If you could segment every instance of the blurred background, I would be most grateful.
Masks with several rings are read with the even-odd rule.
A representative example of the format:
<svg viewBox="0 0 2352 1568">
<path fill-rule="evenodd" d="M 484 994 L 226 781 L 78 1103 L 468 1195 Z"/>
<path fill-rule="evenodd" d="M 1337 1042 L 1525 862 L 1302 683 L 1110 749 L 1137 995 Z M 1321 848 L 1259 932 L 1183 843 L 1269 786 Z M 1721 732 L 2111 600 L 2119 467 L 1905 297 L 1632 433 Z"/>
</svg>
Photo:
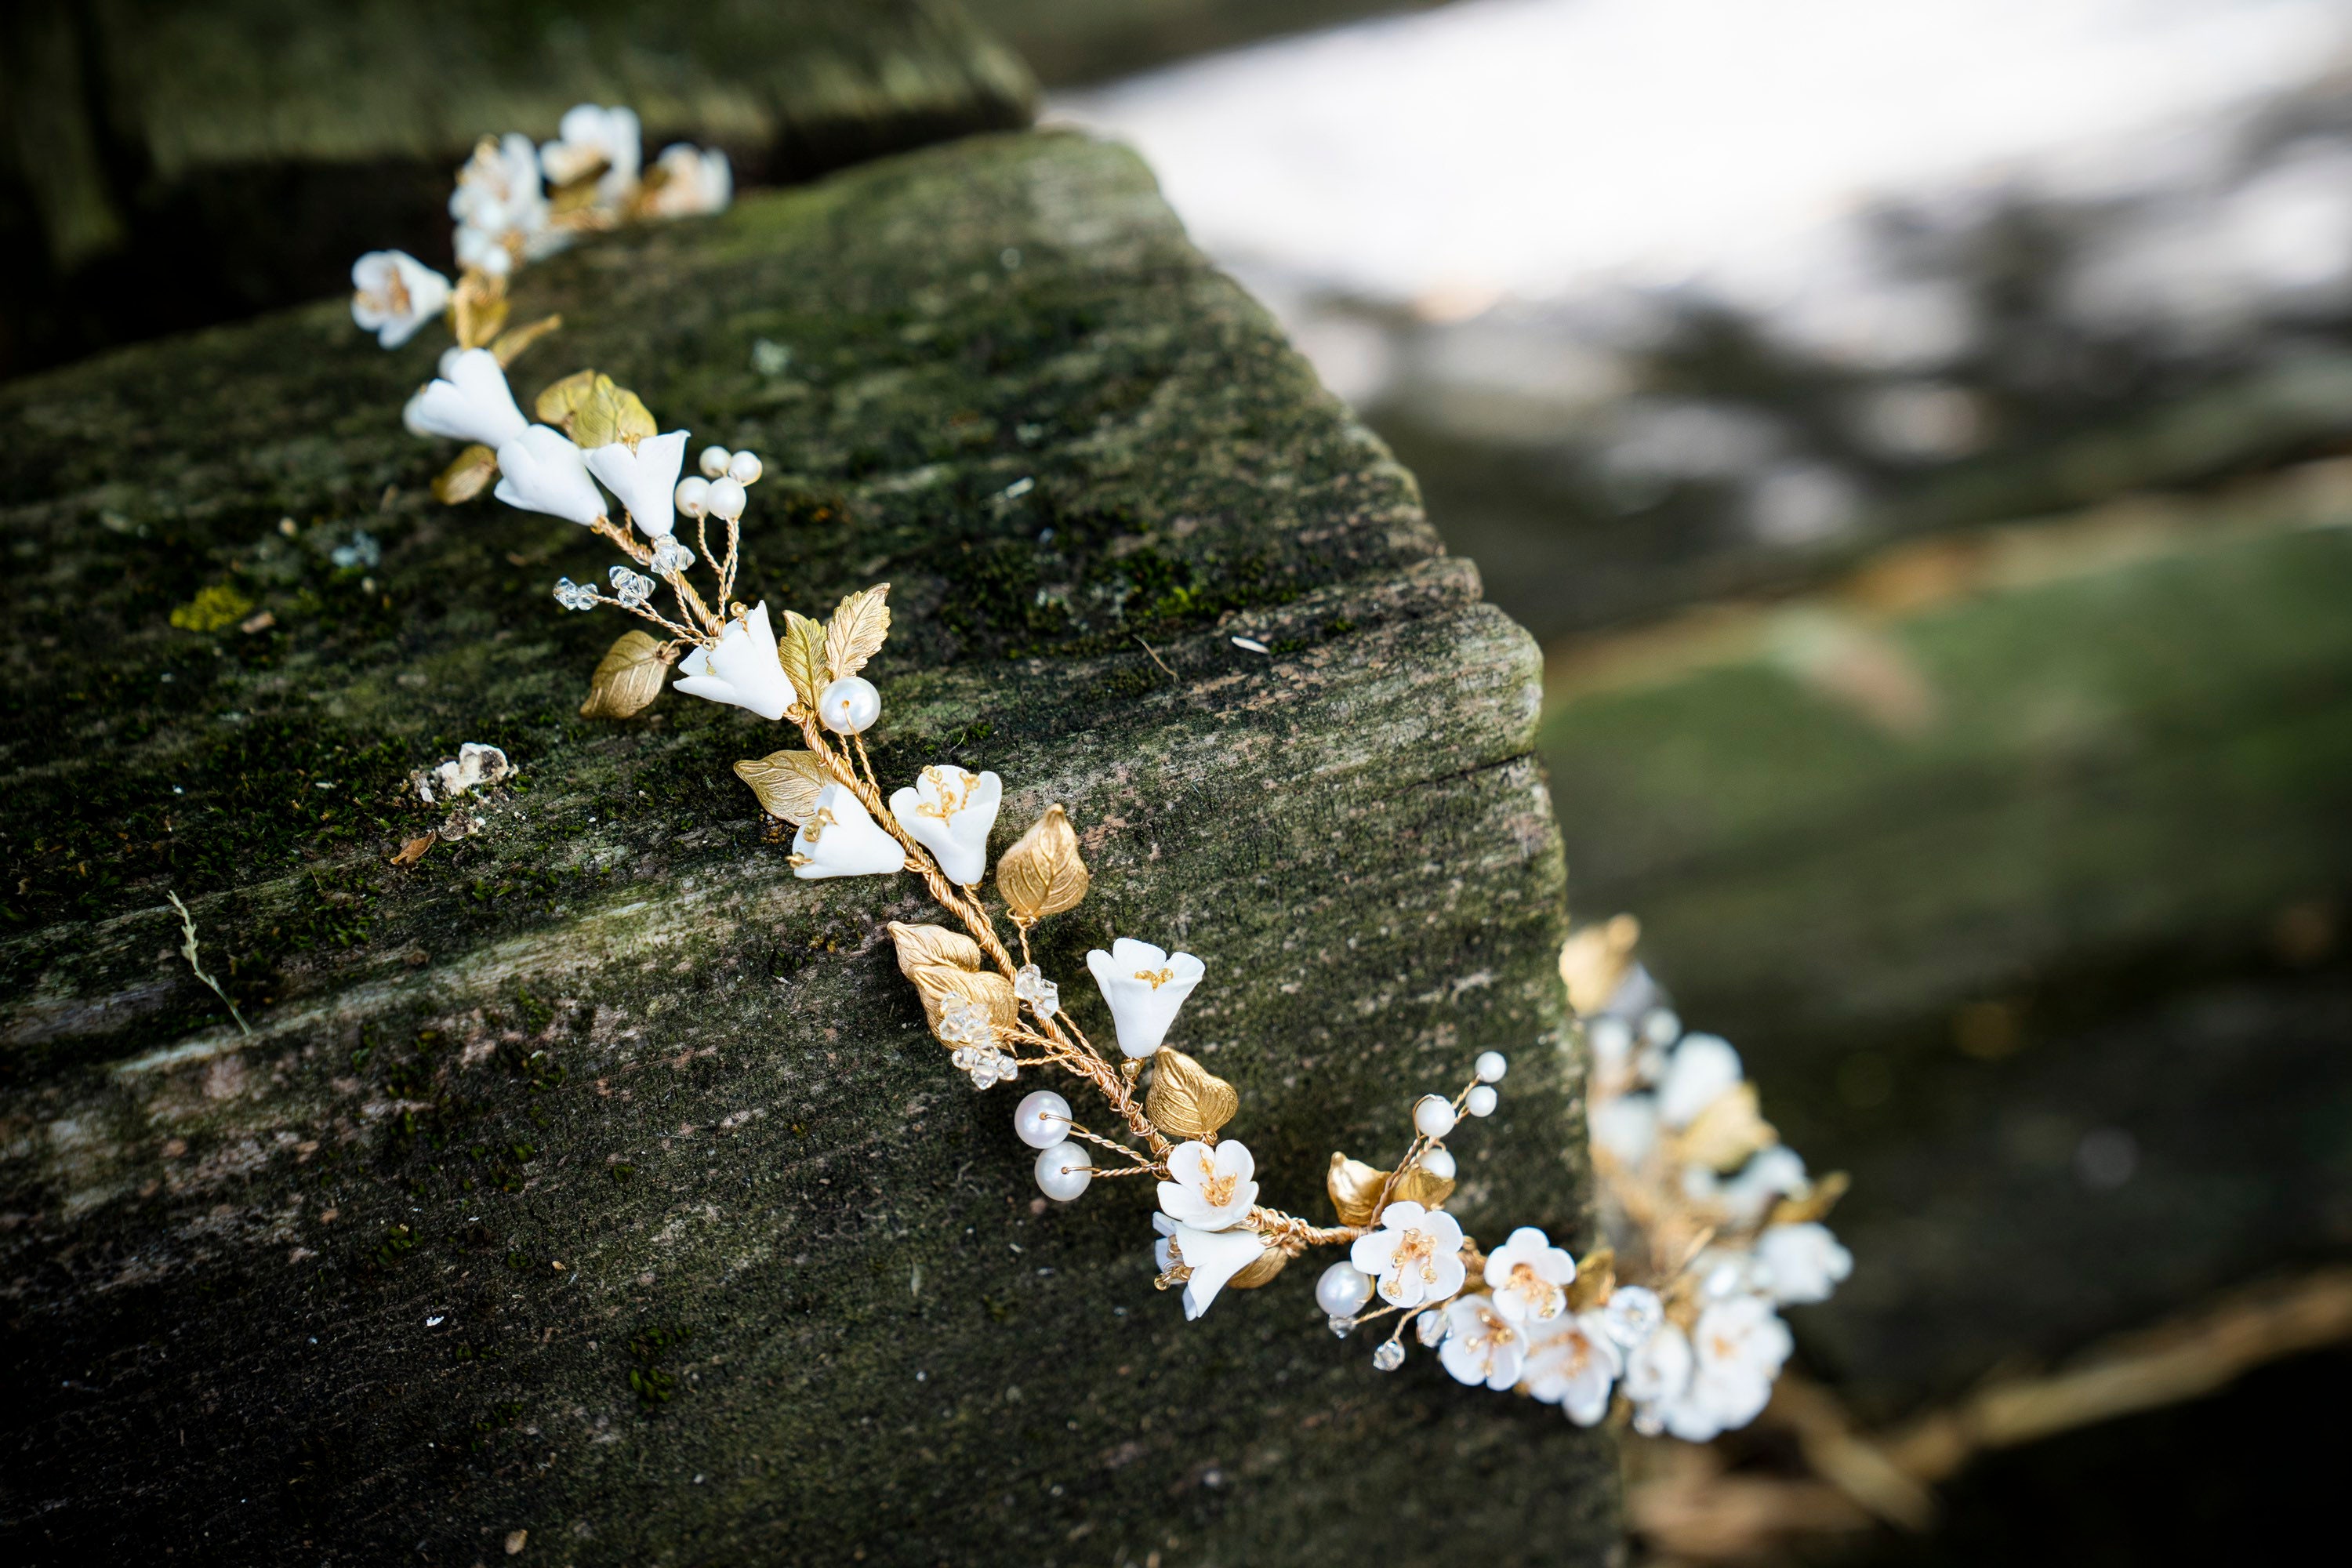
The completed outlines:
<svg viewBox="0 0 2352 1568">
<path fill-rule="evenodd" d="M 1546 650 L 1541 734 L 1580 919 L 1638 915 L 1645 956 L 1690 1022 L 1739 1045 L 1770 1119 L 1815 1170 L 1853 1173 L 1836 1223 L 1858 1266 L 1833 1303 L 1793 1310 L 1799 1367 L 1763 1423 L 1707 1450 L 1634 1446 L 1629 1507 L 1642 1562 L 1883 1563 L 2194 1562 L 2333 1520 L 2336 1407 L 2352 1392 L 2352 6 L 2309 0 L 1477 0 L 1415 6 L 1349 0 L 709 0 L 671 51 L 641 48 L 641 0 L 571 5 L 21 0 L 0 16 L 0 375 L 338 290 L 357 251 L 393 243 L 446 265 L 447 170 L 483 128 L 541 124 L 583 98 L 635 103 L 649 128 L 726 146 L 745 185 L 792 183 L 905 144 L 1046 118 L 1136 144 L 1200 244 L 1252 288 L 1423 482 L 1433 521 Z"/>
</svg>

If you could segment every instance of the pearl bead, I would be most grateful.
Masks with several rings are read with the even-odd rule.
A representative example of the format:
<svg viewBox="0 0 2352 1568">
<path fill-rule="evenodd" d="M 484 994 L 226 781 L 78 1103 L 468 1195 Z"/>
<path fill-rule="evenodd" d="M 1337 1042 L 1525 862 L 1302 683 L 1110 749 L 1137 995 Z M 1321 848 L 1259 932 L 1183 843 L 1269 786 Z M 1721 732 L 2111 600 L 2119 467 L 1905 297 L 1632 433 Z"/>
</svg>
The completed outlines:
<svg viewBox="0 0 2352 1568">
<path fill-rule="evenodd" d="M 698 519 L 704 515 L 709 499 L 710 486 L 707 479 L 690 476 L 679 481 L 675 493 L 676 509 L 682 514 L 692 519 Z"/>
<path fill-rule="evenodd" d="M 1413 1113 L 1414 1125 L 1420 1133 L 1429 1138 L 1443 1138 L 1456 1126 L 1457 1118 L 1451 1102 L 1443 1097 L 1433 1094 L 1424 1096 L 1416 1103 Z"/>
<path fill-rule="evenodd" d="M 1450 1152 L 1442 1147 L 1432 1147 L 1423 1152 L 1418 1163 L 1433 1176 L 1442 1180 L 1453 1180 L 1457 1170 L 1456 1161 Z"/>
<path fill-rule="evenodd" d="M 1502 1081 L 1506 1075 L 1507 1065 L 1506 1058 L 1497 1051 L 1489 1050 L 1481 1053 L 1476 1058 L 1475 1066 L 1475 1076 L 1483 1082 L 1491 1084 Z"/>
<path fill-rule="evenodd" d="M 1042 1151 L 1035 1163 L 1034 1175 L 1041 1191 L 1050 1199 L 1066 1202 L 1075 1199 L 1086 1190 L 1092 1179 L 1092 1161 L 1087 1150 L 1076 1142 L 1062 1142 Z"/>
<path fill-rule="evenodd" d="M 1465 1109 L 1472 1117 L 1484 1118 L 1491 1115 L 1497 1106 L 1497 1092 L 1488 1084 L 1482 1083 L 1471 1088 L 1465 1098 Z"/>
<path fill-rule="evenodd" d="M 722 477 L 710 482 L 707 503 L 709 511 L 723 520 L 731 521 L 740 519 L 748 500 L 743 486 L 730 478 Z"/>
<path fill-rule="evenodd" d="M 704 476 L 715 479 L 726 475 L 733 455 L 722 446 L 714 445 L 705 448 L 700 455 L 698 466 Z"/>
<path fill-rule="evenodd" d="M 1318 1279 L 1316 1288 L 1316 1299 L 1318 1308 L 1329 1318 L 1351 1318 L 1368 1303 L 1371 1296 L 1374 1283 L 1370 1275 L 1345 1260 L 1331 1264 Z"/>
<path fill-rule="evenodd" d="M 826 729 L 844 735 L 861 733 L 878 720 L 880 706 L 878 692 L 871 683 L 859 677 L 851 676 L 831 682 L 820 696 L 819 714 Z"/>
<path fill-rule="evenodd" d="M 1024 1097 L 1016 1108 L 1013 1122 L 1017 1136 L 1027 1145 L 1042 1150 L 1066 1141 L 1071 1117 L 1069 1105 L 1062 1096 L 1050 1090 L 1035 1090 Z"/>
<path fill-rule="evenodd" d="M 733 455 L 727 468 L 727 475 L 746 487 L 757 482 L 763 471 L 761 460 L 753 452 L 739 451 Z"/>
</svg>

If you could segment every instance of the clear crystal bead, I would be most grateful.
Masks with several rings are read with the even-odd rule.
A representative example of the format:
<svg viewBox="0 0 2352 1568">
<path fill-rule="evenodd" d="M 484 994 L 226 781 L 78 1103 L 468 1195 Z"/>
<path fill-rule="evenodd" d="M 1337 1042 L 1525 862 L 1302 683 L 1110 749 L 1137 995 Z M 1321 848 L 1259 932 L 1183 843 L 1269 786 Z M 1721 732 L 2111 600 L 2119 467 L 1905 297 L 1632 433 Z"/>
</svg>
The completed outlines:
<svg viewBox="0 0 2352 1568">
<path fill-rule="evenodd" d="M 1351 1316 L 1331 1316 L 1327 1321 L 1327 1325 L 1335 1337 L 1344 1339 L 1349 1336 L 1357 1327 L 1358 1320 Z"/>
<path fill-rule="evenodd" d="M 596 601 L 596 594 L 593 587 L 574 584 L 567 577 L 560 580 L 554 590 L 554 596 L 560 605 L 570 610 L 587 610 L 593 608 Z"/>
<path fill-rule="evenodd" d="M 1375 1369 L 1384 1372 L 1391 1372 L 1401 1367 L 1406 1358 L 1403 1345 L 1393 1338 L 1384 1342 L 1376 1348 L 1372 1359 Z"/>
<path fill-rule="evenodd" d="M 615 596 L 624 607 L 634 609 L 640 607 L 650 598 L 655 587 L 653 580 L 625 566 L 615 565 L 610 569 L 608 579 Z"/>
<path fill-rule="evenodd" d="M 1444 1338 L 1447 1330 L 1446 1319 L 1442 1311 L 1432 1310 L 1420 1313 L 1415 1321 L 1415 1330 L 1422 1346 L 1434 1348 Z"/>
<path fill-rule="evenodd" d="M 693 552 L 673 537 L 664 536 L 656 541 L 653 549 L 651 564 L 654 571 L 665 576 L 684 572 L 693 565 L 695 559 Z"/>
</svg>

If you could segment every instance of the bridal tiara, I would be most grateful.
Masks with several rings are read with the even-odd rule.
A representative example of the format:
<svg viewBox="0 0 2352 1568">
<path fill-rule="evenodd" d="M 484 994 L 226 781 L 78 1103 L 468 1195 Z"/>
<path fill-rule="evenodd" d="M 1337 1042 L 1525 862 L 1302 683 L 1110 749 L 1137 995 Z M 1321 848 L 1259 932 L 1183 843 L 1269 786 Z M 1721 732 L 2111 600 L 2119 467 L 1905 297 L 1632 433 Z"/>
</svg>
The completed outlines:
<svg viewBox="0 0 2352 1568">
<path fill-rule="evenodd" d="M 896 957 L 949 1061 L 978 1091 L 1058 1072 L 1100 1102 L 1085 1121 L 1059 1088 L 1032 1088 L 1013 1106 L 1013 1129 L 1047 1199 L 1072 1203 L 1099 1180 L 1150 1179 L 1156 1282 L 1198 1321 L 1225 1291 L 1263 1288 L 1311 1249 L 1338 1249 L 1314 1284 L 1317 1309 L 1341 1339 L 1371 1329 L 1373 1366 L 1393 1372 L 1417 1342 L 1457 1380 L 1555 1404 L 1583 1426 L 1622 1408 L 1637 1430 L 1701 1442 L 1759 1415 L 1793 1343 L 1778 1309 L 1827 1299 L 1853 1260 L 1822 1222 L 1845 1185 L 1842 1175 L 1814 1181 L 1769 1125 L 1729 1043 L 1684 1027 L 1634 952 L 1639 928 L 1626 916 L 1572 934 L 1559 963 L 1589 1059 L 1589 1119 L 1604 1242 L 1578 1258 L 1534 1226 L 1483 1247 L 1448 1209 L 1457 1166 L 1448 1141 L 1496 1110 L 1508 1068 L 1501 1052 L 1479 1051 L 1460 1087 L 1400 1106 L 1402 1152 L 1382 1164 L 1333 1153 L 1325 1184 L 1330 1224 L 1264 1204 L 1250 1148 L 1225 1131 L 1240 1112 L 1239 1090 L 1167 1041 L 1209 965 L 1199 956 L 1124 935 L 1087 956 L 1106 1026 L 1098 1046 L 1033 957 L 1032 933 L 1087 898 L 1091 876 L 1064 807 L 1049 808 L 989 864 L 1004 786 L 998 774 L 935 763 L 887 793 L 866 747 L 884 706 L 866 670 L 892 629 L 887 583 L 845 595 L 824 620 L 734 599 L 744 512 L 764 467 L 757 454 L 708 446 L 687 474 L 688 431 L 665 431 L 637 395 L 593 368 L 551 382 L 523 416 L 506 369 L 560 320 L 506 327 L 511 275 L 583 233 L 725 207 L 732 191 L 724 154 L 675 146 L 643 173 L 635 116 L 585 104 L 564 115 L 557 142 L 486 138 L 457 174 L 455 282 L 401 252 L 373 252 L 354 265 L 353 319 L 391 349 L 445 315 L 457 341 L 404 413 L 411 432 L 467 444 L 433 486 L 449 505 L 480 495 L 589 528 L 624 555 L 602 586 L 559 581 L 553 595 L 567 611 L 615 607 L 647 623 L 615 640 L 593 671 L 583 717 L 626 720 L 674 689 L 796 728 L 800 743 L 734 765 L 766 813 L 793 828 L 788 862 L 799 879 L 914 875 L 938 907 L 937 923 L 889 923 Z"/>
</svg>

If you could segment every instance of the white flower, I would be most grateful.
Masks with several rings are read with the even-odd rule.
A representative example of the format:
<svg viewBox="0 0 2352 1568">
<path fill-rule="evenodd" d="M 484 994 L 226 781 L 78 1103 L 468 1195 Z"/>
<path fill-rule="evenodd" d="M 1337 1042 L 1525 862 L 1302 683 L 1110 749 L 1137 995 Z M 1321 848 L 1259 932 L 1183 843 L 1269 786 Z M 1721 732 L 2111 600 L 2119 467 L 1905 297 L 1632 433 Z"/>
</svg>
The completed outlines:
<svg viewBox="0 0 2352 1568">
<path fill-rule="evenodd" d="M 1187 1321 L 1196 1321 L 1206 1311 L 1220 1290 L 1236 1274 L 1255 1261 L 1265 1248 L 1264 1239 L 1257 1232 L 1243 1227 L 1206 1231 L 1155 1213 L 1152 1224 L 1163 1240 L 1155 1244 L 1155 1258 L 1164 1275 L 1184 1270 L 1182 1301 Z"/>
<path fill-rule="evenodd" d="M 1254 1180 L 1254 1160 L 1246 1146 L 1229 1139 L 1214 1146 L 1193 1140 L 1178 1146 L 1167 1158 L 1173 1180 L 1158 1183 L 1160 1207 L 1171 1219 L 1203 1231 L 1226 1230 L 1244 1219 L 1255 1203 L 1260 1185 Z"/>
<path fill-rule="evenodd" d="M 1766 1228 L 1757 1239 L 1756 1253 L 1774 1300 L 1786 1305 L 1826 1301 L 1853 1270 L 1853 1256 L 1823 1225 L 1811 1221 L 1777 1225 Z"/>
<path fill-rule="evenodd" d="M 355 261 L 351 271 L 354 291 L 352 308 L 354 321 L 362 329 L 377 332 L 381 346 L 389 349 L 403 345 L 422 325 L 446 309 L 452 290 L 448 279 L 404 252 L 394 250 L 367 252 Z"/>
<path fill-rule="evenodd" d="M 1644 1344 L 1664 1322 L 1663 1300 L 1652 1289 L 1639 1286 L 1619 1286 L 1612 1290 L 1598 1314 L 1604 1330 L 1621 1350 L 1630 1352 Z"/>
<path fill-rule="evenodd" d="M 548 514 L 587 526 L 605 515 L 605 500 L 590 476 L 580 449 L 562 432 L 546 426 L 530 426 L 497 448 L 500 479 L 493 493 L 498 500 L 518 509 Z"/>
<path fill-rule="evenodd" d="M 923 769 L 916 786 L 896 790 L 888 801 L 893 815 L 907 832 L 930 851 L 950 881 L 964 886 L 977 885 L 985 872 L 987 838 L 998 814 L 1002 793 L 1000 776 L 992 771 L 973 774 L 960 767 L 939 763 Z"/>
<path fill-rule="evenodd" d="M 1562 1314 L 1547 1325 L 1530 1325 L 1525 1373 L 1530 1395 L 1541 1402 L 1560 1404 L 1569 1418 L 1578 1426 L 1595 1426 L 1607 1412 L 1611 1387 L 1622 1365 L 1622 1354 L 1600 1312 L 1580 1314 Z"/>
<path fill-rule="evenodd" d="M 732 199 L 731 166 L 724 151 L 704 150 L 679 142 L 664 149 L 646 180 L 641 199 L 646 212 L 656 216 L 674 217 L 714 214 L 725 210 Z"/>
<path fill-rule="evenodd" d="M 580 104 L 566 111 L 559 123 L 559 140 L 542 144 L 539 154 L 547 179 L 559 187 L 597 174 L 597 200 L 605 205 L 618 205 L 637 182 L 642 154 L 641 129 L 637 114 L 626 108 Z"/>
<path fill-rule="evenodd" d="M 697 647 L 680 662 L 681 678 L 672 682 L 675 689 L 688 695 L 741 707 L 774 721 L 797 700 L 788 679 L 783 673 L 763 600 L 745 616 L 729 621 L 715 647 Z"/>
<path fill-rule="evenodd" d="M 1527 1345 L 1525 1327 L 1499 1312 L 1491 1299 L 1484 1295 L 1470 1295 L 1454 1301 L 1446 1310 L 1447 1333 L 1438 1352 L 1442 1364 L 1458 1381 L 1474 1386 L 1482 1383 L 1497 1391 L 1509 1389 L 1517 1382 L 1525 1359 Z"/>
<path fill-rule="evenodd" d="M 617 442 L 597 447 L 586 453 L 587 468 L 620 500 L 638 531 L 649 538 L 667 537 L 674 528 L 673 497 L 688 437 L 687 431 L 679 430 L 641 439 L 635 447 Z"/>
<path fill-rule="evenodd" d="M 1742 1229 L 1759 1225 L 1780 1196 L 1803 1196 L 1811 1187 L 1802 1158 L 1785 1145 L 1777 1144 L 1758 1152 L 1738 1174 L 1718 1185 L 1712 1196 Z"/>
<path fill-rule="evenodd" d="M 1091 950 L 1087 964 L 1113 1016 L 1119 1046 L 1126 1056 L 1136 1058 L 1149 1058 L 1161 1044 L 1179 1009 L 1204 974 L 1204 965 L 1195 956 L 1180 952 L 1171 954 L 1154 945 L 1129 938 L 1118 938 L 1109 952 Z"/>
<path fill-rule="evenodd" d="M 521 435 L 530 424 L 517 405 L 497 358 L 486 349 L 471 349 L 443 355 L 442 375 L 422 388 L 408 403 L 403 419 L 412 433 L 421 436 L 438 436 L 497 448 Z"/>
<path fill-rule="evenodd" d="M 454 245 L 459 264 L 501 276 L 508 271 L 517 247 L 526 256 L 545 255 L 562 245 L 564 237 L 549 230 L 550 209 L 542 189 L 537 152 L 527 136 L 511 132 L 499 141 L 485 137 L 460 170 L 448 208 L 457 224 Z"/>
<path fill-rule="evenodd" d="M 1658 1086 L 1657 1107 L 1660 1118 L 1668 1127 L 1683 1129 L 1741 1080 L 1741 1063 L 1737 1052 L 1727 1041 L 1711 1035 L 1695 1034 L 1683 1037 L 1674 1048 Z"/>
<path fill-rule="evenodd" d="M 1713 1303 L 1702 1312 L 1693 1331 L 1693 1368 L 1687 1384 L 1678 1397 L 1661 1402 L 1666 1428 L 1685 1440 L 1703 1441 L 1752 1421 L 1769 1401 L 1771 1385 L 1793 1347 L 1790 1332 L 1763 1297 L 1743 1296 Z"/>
<path fill-rule="evenodd" d="M 1354 1265 L 1377 1279 L 1379 1295 L 1391 1304 L 1406 1309 L 1454 1296 L 1466 1280 L 1466 1268 L 1459 1254 L 1464 1237 L 1460 1226 L 1451 1215 L 1408 1200 L 1391 1203 L 1381 1213 L 1379 1227 L 1354 1240 L 1349 1255 Z"/>
<path fill-rule="evenodd" d="M 1487 1257 L 1483 1278 L 1493 1293 L 1496 1310 L 1513 1321 L 1550 1321 L 1566 1309 L 1566 1288 L 1576 1277 L 1576 1265 L 1570 1252 L 1552 1246 L 1542 1229 L 1524 1226 L 1514 1230 L 1505 1243 Z"/>
<path fill-rule="evenodd" d="M 1591 1113 L 1590 1133 L 1593 1145 L 1625 1166 L 1639 1166 L 1656 1144 L 1658 1120 L 1654 1100 L 1646 1095 L 1633 1095 L 1612 1100 L 1594 1107 Z"/>
<path fill-rule="evenodd" d="M 1630 1352 L 1626 1360 L 1623 1377 L 1625 1394 L 1638 1403 L 1656 1403 L 1679 1396 L 1690 1379 L 1694 1356 L 1690 1342 L 1681 1327 L 1664 1321 Z"/>
<path fill-rule="evenodd" d="M 790 859 L 795 877 L 805 879 L 896 873 L 904 868 L 904 847 L 877 826 L 847 786 L 835 782 L 819 791 L 810 817 L 794 835 Z"/>
</svg>

